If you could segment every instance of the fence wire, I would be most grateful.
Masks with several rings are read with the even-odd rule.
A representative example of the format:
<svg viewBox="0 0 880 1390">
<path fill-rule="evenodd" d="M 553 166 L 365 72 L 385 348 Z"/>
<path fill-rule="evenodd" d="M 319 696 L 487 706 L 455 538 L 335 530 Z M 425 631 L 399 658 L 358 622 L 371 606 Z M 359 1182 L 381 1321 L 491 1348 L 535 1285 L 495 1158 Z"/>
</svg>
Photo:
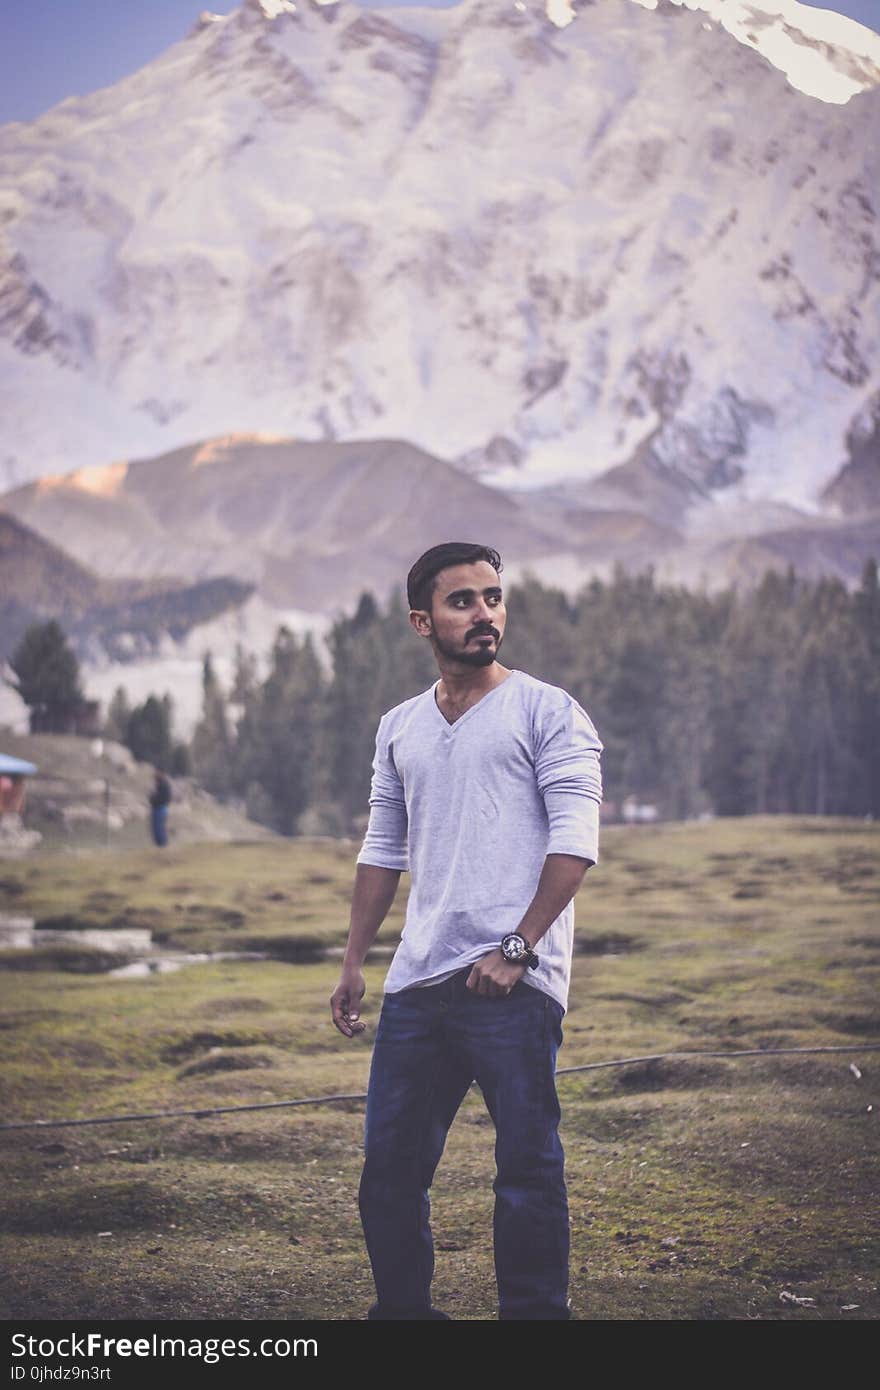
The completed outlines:
<svg viewBox="0 0 880 1390">
<path fill-rule="evenodd" d="M 16 1121 L 0 1124 L 0 1132 L 54 1128 L 66 1128 L 128 1123 L 146 1120 L 192 1117 L 200 1119 L 215 1115 L 348 1102 L 365 1102 L 367 1093 L 350 1093 L 318 1096 L 232 1106 L 220 1106 L 192 1109 L 166 1110 L 77 1119 Z M 672 1059 L 762 1057 L 784 1055 L 859 1053 L 880 1051 L 880 1044 L 836 1045 L 809 1047 L 747 1049 L 731 1051 L 674 1051 L 582 1064 L 556 1070 L 557 1077 L 607 1068 Z"/>
</svg>

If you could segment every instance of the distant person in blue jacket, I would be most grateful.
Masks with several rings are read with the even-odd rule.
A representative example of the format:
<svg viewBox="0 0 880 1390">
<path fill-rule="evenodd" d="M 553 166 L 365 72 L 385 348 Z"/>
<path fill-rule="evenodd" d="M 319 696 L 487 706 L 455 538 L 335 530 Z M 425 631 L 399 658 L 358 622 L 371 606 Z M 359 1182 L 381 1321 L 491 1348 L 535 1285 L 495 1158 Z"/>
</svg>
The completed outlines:
<svg viewBox="0 0 880 1390">
<path fill-rule="evenodd" d="M 161 769 L 156 768 L 154 785 L 149 798 L 149 802 L 151 809 L 151 826 L 154 843 L 159 847 L 166 847 L 168 840 L 167 831 L 168 808 L 172 798 L 172 791 L 169 779 Z"/>
</svg>

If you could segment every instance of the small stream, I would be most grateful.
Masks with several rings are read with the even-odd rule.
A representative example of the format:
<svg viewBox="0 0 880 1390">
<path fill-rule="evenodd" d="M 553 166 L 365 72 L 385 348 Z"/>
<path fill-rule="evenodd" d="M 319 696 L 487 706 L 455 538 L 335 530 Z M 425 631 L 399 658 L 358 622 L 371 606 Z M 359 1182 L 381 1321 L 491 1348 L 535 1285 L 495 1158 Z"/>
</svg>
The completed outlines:
<svg viewBox="0 0 880 1390">
<path fill-rule="evenodd" d="M 33 919 L 25 917 L 0 916 L 0 951 L 14 949 L 36 949 L 42 946 L 63 943 L 77 944 L 116 954 L 130 956 L 132 960 L 100 974 L 114 978 L 138 978 L 171 973 L 189 965 L 232 960 L 263 960 L 272 958 L 271 953 L 264 951 L 215 951 L 193 952 L 157 948 L 148 928 L 89 928 L 64 930 L 36 927 Z M 395 948 L 391 946 L 375 946 L 368 953 L 372 959 L 391 958 Z M 322 959 L 342 959 L 344 947 L 332 946 L 320 953 Z"/>
<path fill-rule="evenodd" d="M 82 945 L 115 954 L 131 956 L 131 960 L 103 973 L 109 977 L 138 978 L 174 972 L 184 966 L 222 960 L 267 959 L 267 952 L 227 951 L 206 952 L 160 951 L 155 947 L 150 930 L 145 928 L 90 928 L 63 930 L 36 927 L 33 920 L 25 917 L 0 917 L 0 949 L 36 949 L 45 945 L 66 943 Z"/>
</svg>

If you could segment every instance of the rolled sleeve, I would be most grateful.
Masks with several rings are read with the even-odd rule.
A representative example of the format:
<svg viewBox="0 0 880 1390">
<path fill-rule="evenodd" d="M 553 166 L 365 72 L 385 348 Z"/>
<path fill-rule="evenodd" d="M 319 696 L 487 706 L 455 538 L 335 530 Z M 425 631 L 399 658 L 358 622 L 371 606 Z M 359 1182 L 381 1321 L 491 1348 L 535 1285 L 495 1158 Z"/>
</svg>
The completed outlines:
<svg viewBox="0 0 880 1390">
<path fill-rule="evenodd" d="M 408 823 L 404 789 L 393 759 L 385 717 L 378 728 L 369 803 L 370 813 L 368 827 L 356 863 L 404 871 L 409 868 L 408 843 Z"/>
<path fill-rule="evenodd" d="M 598 862 L 599 810 L 602 799 L 602 789 L 600 757 L 603 747 L 595 727 L 585 710 L 572 697 L 568 697 L 539 733 L 535 763 L 538 788 L 544 800 L 549 822 L 547 853 L 568 854 Z"/>
</svg>

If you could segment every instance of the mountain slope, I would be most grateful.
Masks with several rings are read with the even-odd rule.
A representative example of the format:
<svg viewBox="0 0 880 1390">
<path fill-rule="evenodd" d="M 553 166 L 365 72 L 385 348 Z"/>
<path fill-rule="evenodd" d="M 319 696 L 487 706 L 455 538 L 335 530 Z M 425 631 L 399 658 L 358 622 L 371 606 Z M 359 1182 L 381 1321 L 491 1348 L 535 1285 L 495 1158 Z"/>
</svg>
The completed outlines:
<svg viewBox="0 0 880 1390">
<path fill-rule="evenodd" d="M 811 506 L 842 462 L 846 431 L 880 382 L 877 193 L 880 182 L 880 92 L 875 87 L 836 107 L 796 92 L 767 60 L 700 13 L 665 4 L 652 11 L 626 0 L 581 5 L 563 29 L 527 0 L 471 0 L 449 12 L 249 1 L 228 17 L 207 20 L 155 62 L 110 89 L 63 103 L 37 122 L 0 129 L 0 403 L 7 423 L 0 468 L 6 484 L 113 458 L 145 456 L 226 431 L 268 431 L 304 439 L 399 438 L 502 478 L 590 477 L 615 467 L 668 476 L 688 500 L 723 489 Z M 874 80 L 866 58 L 858 81 Z"/>
<path fill-rule="evenodd" d="M 10 514 L 0 510 L 0 665 L 10 654 L 30 623 L 56 617 L 80 654 L 129 660 L 135 655 L 155 651 L 167 635 L 177 642 L 200 626 L 240 607 L 250 595 L 250 586 L 222 575 L 192 585 L 169 579 L 108 579 L 100 576 Z"/>
</svg>

